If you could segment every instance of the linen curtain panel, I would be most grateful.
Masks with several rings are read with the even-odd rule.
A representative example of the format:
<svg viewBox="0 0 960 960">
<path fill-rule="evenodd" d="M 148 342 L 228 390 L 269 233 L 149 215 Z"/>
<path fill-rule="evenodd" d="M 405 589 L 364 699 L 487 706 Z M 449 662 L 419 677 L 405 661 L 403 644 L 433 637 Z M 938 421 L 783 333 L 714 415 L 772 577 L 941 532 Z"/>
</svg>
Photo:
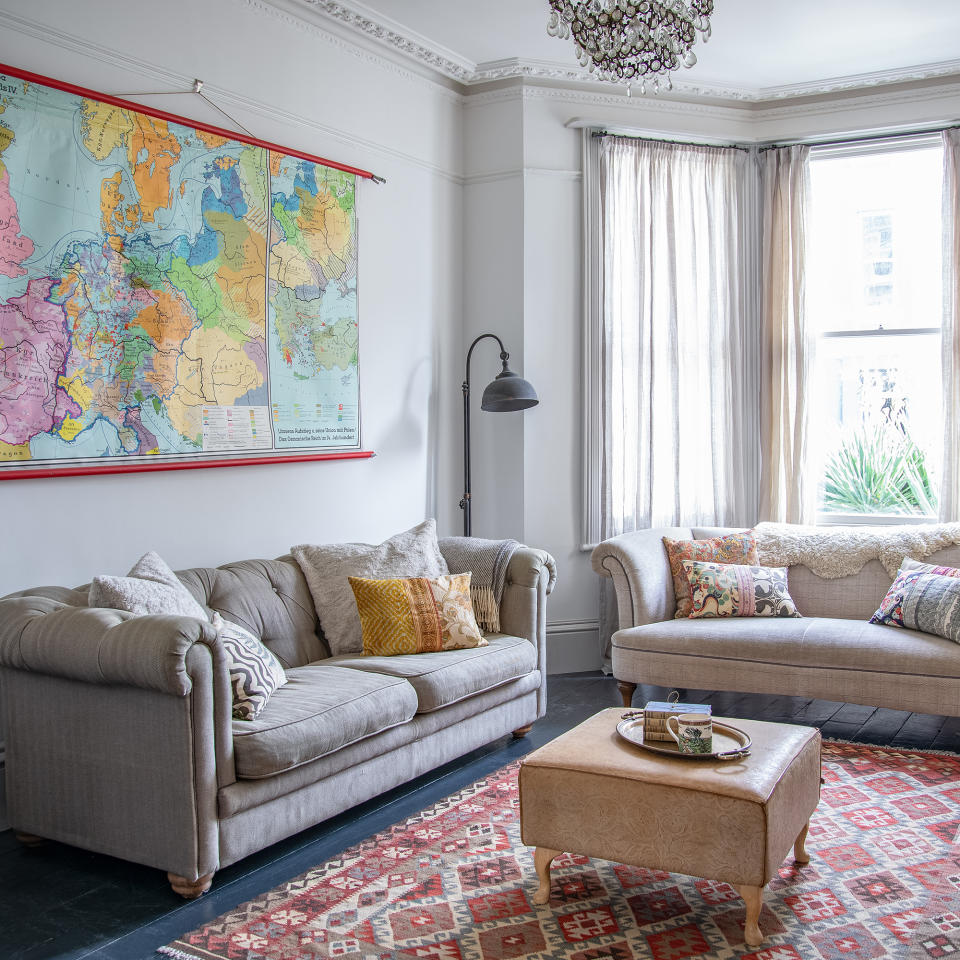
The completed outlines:
<svg viewBox="0 0 960 960">
<path fill-rule="evenodd" d="M 761 155 L 763 200 L 762 261 L 762 321 L 764 362 L 761 388 L 763 397 L 761 493 L 759 519 L 793 523 L 814 523 L 816 483 L 805 464 L 809 439 L 808 400 L 815 342 L 805 326 L 805 274 L 807 209 L 809 194 L 809 146 L 793 146 L 767 150 Z"/>
<path fill-rule="evenodd" d="M 943 132 L 944 160 L 943 213 L 944 235 L 944 308 L 942 342 L 942 354 L 944 433 L 942 480 L 940 498 L 940 520 L 955 521 L 960 519 L 960 409 L 960 129 L 948 129 Z"/>
<path fill-rule="evenodd" d="M 753 158 L 744 150 L 606 137 L 600 152 L 600 278 L 602 311 L 601 376 L 601 534 L 604 539 L 643 527 L 682 525 L 749 525 L 755 522 L 758 506 L 759 389 L 755 346 L 759 336 L 747 286 L 754 275 L 748 249 L 756 179 Z M 616 629 L 613 592 L 605 588 L 601 598 L 601 648 L 606 659 L 610 633 Z"/>
</svg>

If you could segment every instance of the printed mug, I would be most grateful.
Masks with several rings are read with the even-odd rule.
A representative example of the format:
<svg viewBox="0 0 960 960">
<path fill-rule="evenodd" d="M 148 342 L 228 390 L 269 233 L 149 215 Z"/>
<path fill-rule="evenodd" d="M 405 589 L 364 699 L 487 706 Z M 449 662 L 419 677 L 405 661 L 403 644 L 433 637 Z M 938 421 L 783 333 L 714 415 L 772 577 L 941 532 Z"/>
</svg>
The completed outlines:
<svg viewBox="0 0 960 960">
<path fill-rule="evenodd" d="M 690 754 L 703 754 L 712 752 L 712 719 L 709 714 L 699 713 L 687 713 L 667 717 L 667 730 L 670 735 L 677 743 L 681 753 Z"/>
</svg>

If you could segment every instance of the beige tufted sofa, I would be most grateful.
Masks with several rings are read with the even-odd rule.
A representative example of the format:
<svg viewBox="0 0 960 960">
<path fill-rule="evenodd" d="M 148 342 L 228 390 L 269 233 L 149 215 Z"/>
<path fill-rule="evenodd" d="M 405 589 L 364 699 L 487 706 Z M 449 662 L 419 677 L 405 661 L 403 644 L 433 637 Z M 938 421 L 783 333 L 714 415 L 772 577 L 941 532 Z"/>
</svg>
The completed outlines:
<svg viewBox="0 0 960 960">
<path fill-rule="evenodd" d="M 0 678 L 5 732 L 8 818 L 25 843 L 48 838 L 166 870 L 177 893 L 193 898 L 208 889 L 215 871 L 497 738 L 525 733 L 546 708 L 545 605 L 556 578 L 553 559 L 542 551 L 521 546 L 510 559 L 500 609 L 502 633 L 488 636 L 488 647 L 395 657 L 330 656 L 318 628 L 317 614 L 301 570 L 292 559 L 250 560 L 177 574 L 198 601 L 258 635 L 283 664 L 289 681 L 275 692 L 256 721 L 232 721 L 228 668 L 214 628 L 194 617 L 134 616 L 117 610 L 88 608 L 86 588 L 41 587 L 0 599 Z"/>
<path fill-rule="evenodd" d="M 788 567 L 789 588 L 802 618 L 674 619 L 675 603 L 673 583 L 662 538 L 703 539 L 730 533 L 730 528 L 673 528 L 640 530 L 607 540 L 592 550 L 592 566 L 599 575 L 612 578 L 616 593 L 620 629 L 612 635 L 612 670 L 628 706 L 638 682 L 684 688 L 795 695 L 940 715 L 960 716 L 960 645 L 941 637 L 868 623 L 893 580 L 878 560 L 869 560 L 857 575 L 825 580 L 801 564 Z M 960 567 L 960 546 L 951 546 L 924 558 L 925 562 Z"/>
</svg>

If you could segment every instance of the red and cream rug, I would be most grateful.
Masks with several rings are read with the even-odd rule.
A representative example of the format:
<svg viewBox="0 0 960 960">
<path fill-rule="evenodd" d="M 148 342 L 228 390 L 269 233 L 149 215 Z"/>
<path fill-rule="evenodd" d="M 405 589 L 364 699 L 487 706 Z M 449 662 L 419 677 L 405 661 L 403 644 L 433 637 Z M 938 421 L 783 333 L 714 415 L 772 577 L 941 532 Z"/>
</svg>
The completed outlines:
<svg viewBox="0 0 960 960">
<path fill-rule="evenodd" d="M 757 960 L 866 960 L 870 958 L 960 958 L 960 846 L 953 846 L 960 824 L 960 756 L 824 742 L 822 799 L 806 842 L 812 863 L 798 868 L 790 855 L 766 890 L 760 924 L 767 938 L 760 949 L 744 946 L 744 905 L 728 884 L 570 855 L 555 860 L 550 906 L 535 907 L 531 899 L 537 884 L 530 850 L 521 845 L 515 763 L 299 877 L 185 935 L 158 951 L 172 957 L 235 960 L 312 960 L 329 957 L 386 960 L 511 960 L 523 957 L 554 957 L 566 960 L 684 960 L 690 958 Z"/>
</svg>

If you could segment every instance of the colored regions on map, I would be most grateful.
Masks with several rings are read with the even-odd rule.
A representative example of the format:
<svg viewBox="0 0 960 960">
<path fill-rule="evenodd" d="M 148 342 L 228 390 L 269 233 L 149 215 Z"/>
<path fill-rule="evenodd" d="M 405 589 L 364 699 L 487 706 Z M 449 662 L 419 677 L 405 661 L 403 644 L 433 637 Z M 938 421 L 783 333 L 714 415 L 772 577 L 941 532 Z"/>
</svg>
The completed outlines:
<svg viewBox="0 0 960 960">
<path fill-rule="evenodd" d="M 359 446 L 356 176 L 322 164 L 18 78 L 0 74 L 0 466 L 123 457 L 190 456 L 227 450 L 257 452 L 295 448 L 355 448 Z"/>
</svg>

